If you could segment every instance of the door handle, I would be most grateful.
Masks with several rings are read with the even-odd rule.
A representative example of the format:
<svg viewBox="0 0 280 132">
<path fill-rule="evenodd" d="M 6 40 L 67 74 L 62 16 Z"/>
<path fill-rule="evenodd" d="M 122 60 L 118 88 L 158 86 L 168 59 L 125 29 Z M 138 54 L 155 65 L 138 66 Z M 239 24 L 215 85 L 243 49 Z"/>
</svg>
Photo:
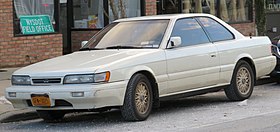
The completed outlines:
<svg viewBox="0 0 280 132">
<path fill-rule="evenodd" d="M 216 54 L 210 54 L 210 57 L 216 57 Z"/>
</svg>

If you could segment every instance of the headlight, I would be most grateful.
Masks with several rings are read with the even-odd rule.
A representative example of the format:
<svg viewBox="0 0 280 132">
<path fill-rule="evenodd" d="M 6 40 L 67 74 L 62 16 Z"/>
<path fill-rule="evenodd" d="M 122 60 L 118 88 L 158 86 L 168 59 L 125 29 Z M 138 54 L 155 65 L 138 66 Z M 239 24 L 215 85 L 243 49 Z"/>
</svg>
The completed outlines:
<svg viewBox="0 0 280 132">
<path fill-rule="evenodd" d="M 31 80 L 29 76 L 23 76 L 17 75 L 13 75 L 12 78 L 12 85 L 31 85 Z"/>
<path fill-rule="evenodd" d="M 93 83 L 104 82 L 108 82 L 110 77 L 110 72 L 105 72 L 103 73 L 93 74 L 89 74 L 73 75 L 69 75 L 65 76 L 64 80 L 64 84 L 71 84 L 88 83 Z"/>
</svg>

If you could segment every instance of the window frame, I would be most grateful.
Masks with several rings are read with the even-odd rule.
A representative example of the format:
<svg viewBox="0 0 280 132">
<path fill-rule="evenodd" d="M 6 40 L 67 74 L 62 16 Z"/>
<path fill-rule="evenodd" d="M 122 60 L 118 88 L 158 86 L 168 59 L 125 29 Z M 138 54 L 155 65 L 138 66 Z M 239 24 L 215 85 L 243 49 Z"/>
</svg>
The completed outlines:
<svg viewBox="0 0 280 132">
<path fill-rule="evenodd" d="M 204 16 L 200 16 L 195 18 L 202 27 L 205 32 L 209 38 L 210 42 L 215 43 L 213 42 L 218 42 L 230 40 L 235 40 L 236 38 L 234 34 L 226 27 L 222 24 L 214 19 L 210 17 Z M 227 30 L 225 31 L 227 31 L 231 34 L 233 38 L 231 39 L 226 39 L 215 41 L 213 41 L 210 35 L 210 34 L 206 28 L 201 22 L 199 19 L 200 18 L 206 18 L 210 19 L 214 21 L 220 25 L 225 29 Z"/>
<path fill-rule="evenodd" d="M 60 0 L 53 0 L 54 2 L 54 14 L 55 26 L 52 28 L 54 28 L 54 32 L 52 33 L 36 34 L 21 34 L 20 25 L 19 23 L 18 25 L 16 24 L 18 21 L 18 24 L 20 20 L 21 19 L 17 18 L 14 4 L 14 0 L 12 0 L 13 14 L 13 33 L 14 37 L 30 36 L 46 35 L 54 34 L 58 34 L 60 33 L 59 26 L 59 16 L 60 4 Z M 16 30 L 19 30 L 19 33 L 16 32 Z"/>
</svg>

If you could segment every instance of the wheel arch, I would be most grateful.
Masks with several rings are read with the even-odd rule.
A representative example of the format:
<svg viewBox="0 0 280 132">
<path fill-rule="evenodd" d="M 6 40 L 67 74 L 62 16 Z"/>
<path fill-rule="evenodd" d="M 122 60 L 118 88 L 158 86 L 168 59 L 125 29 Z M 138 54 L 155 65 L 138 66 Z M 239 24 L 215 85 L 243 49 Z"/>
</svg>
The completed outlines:
<svg viewBox="0 0 280 132">
<path fill-rule="evenodd" d="M 136 72 L 133 72 L 135 73 L 130 76 L 132 77 L 134 75 L 138 74 L 142 74 L 146 76 L 150 82 L 152 87 L 153 99 L 153 108 L 158 108 L 160 104 L 159 99 L 159 93 L 157 81 L 154 75 L 151 71 L 147 70 L 140 70 Z"/>
<path fill-rule="evenodd" d="M 241 58 L 236 62 L 234 70 L 235 68 L 236 70 L 236 66 L 240 61 L 244 61 L 248 63 L 252 69 L 254 76 L 254 81 L 256 84 L 256 69 L 253 59 L 250 57 L 246 56 Z"/>
</svg>

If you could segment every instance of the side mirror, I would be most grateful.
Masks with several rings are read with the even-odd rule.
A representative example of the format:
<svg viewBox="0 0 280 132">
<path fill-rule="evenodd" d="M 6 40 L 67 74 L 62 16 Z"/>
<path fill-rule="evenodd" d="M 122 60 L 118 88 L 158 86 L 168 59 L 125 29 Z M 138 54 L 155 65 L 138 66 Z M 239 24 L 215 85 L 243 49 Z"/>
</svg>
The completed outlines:
<svg viewBox="0 0 280 132">
<path fill-rule="evenodd" d="M 182 43 L 181 37 L 177 36 L 175 37 L 171 37 L 168 45 L 168 48 L 172 48 L 180 46 Z"/>
<path fill-rule="evenodd" d="M 81 43 L 81 47 L 82 47 L 88 43 L 88 41 L 82 41 Z"/>
</svg>

